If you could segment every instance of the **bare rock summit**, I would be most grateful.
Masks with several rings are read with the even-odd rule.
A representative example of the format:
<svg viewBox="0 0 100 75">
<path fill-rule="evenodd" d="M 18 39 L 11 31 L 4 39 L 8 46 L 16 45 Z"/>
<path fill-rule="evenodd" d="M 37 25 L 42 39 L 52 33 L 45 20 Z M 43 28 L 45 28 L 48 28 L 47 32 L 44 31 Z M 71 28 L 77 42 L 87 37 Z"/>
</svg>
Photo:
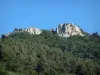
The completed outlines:
<svg viewBox="0 0 100 75">
<path fill-rule="evenodd" d="M 36 28 L 32 28 L 34 27 L 30 28 L 27 28 L 23 31 L 29 32 L 31 34 L 37 34 L 38 35 L 42 33 L 42 32 L 40 29 Z"/>
<path fill-rule="evenodd" d="M 76 36 L 74 35 L 84 36 L 84 35 L 81 30 L 78 26 L 71 23 L 66 23 L 62 24 L 58 24 L 60 25 L 56 28 L 56 31 L 59 36 L 65 37 Z"/>
</svg>

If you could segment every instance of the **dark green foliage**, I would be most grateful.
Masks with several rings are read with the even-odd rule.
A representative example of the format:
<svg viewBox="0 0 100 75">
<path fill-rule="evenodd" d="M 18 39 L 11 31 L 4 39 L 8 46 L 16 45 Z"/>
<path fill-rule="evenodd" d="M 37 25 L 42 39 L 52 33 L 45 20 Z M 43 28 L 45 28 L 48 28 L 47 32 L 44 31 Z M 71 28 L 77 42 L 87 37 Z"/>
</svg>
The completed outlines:
<svg viewBox="0 0 100 75">
<path fill-rule="evenodd" d="M 3 39 L 0 38 L 0 69 L 3 70 L 11 72 L 11 74 L 14 73 L 19 73 L 14 75 L 20 75 L 21 72 L 24 75 L 100 75 L 100 38 L 99 38 L 100 36 L 96 34 L 94 35 L 88 35 L 83 37 L 79 36 L 75 36 L 67 38 L 64 38 L 60 37 L 55 33 L 51 31 L 47 30 L 43 30 L 42 34 L 38 35 L 32 35 L 26 32 L 20 32 L 14 33 L 7 38 Z M 7 74 L 2 74 L 1 70 L 0 73 L 1 73 L 0 75 L 5 75 Z M 5 73 L 4 71 L 3 73 Z"/>
<path fill-rule="evenodd" d="M 0 75 L 7 75 L 7 73 L 2 71 L 0 71 Z"/>
<path fill-rule="evenodd" d="M 22 31 L 24 29 L 18 28 L 20 29 L 15 28 L 14 31 L 14 32 L 18 31 Z"/>
</svg>

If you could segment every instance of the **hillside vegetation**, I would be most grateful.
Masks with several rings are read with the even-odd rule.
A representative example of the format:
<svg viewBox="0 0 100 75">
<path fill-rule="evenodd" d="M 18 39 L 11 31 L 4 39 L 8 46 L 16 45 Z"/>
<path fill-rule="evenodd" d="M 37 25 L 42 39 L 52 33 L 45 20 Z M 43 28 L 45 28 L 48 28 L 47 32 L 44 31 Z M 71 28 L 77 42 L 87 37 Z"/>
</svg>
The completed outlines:
<svg viewBox="0 0 100 75">
<path fill-rule="evenodd" d="M 16 33 L 5 38 L 0 38 L 0 75 L 100 75 L 100 37 L 97 33 L 91 34 L 93 35 L 81 36 L 74 36 L 67 38 L 60 37 L 55 33 L 52 32 L 48 30 L 43 30 L 42 34 L 38 35 L 33 35 L 26 32 L 22 32 Z"/>
</svg>

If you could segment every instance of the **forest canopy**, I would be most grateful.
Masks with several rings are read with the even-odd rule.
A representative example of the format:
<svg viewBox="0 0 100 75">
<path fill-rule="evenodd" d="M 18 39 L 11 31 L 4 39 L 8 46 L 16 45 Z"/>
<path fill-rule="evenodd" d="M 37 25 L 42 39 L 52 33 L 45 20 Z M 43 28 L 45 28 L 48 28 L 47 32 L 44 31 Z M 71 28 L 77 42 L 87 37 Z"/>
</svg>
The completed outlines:
<svg viewBox="0 0 100 75">
<path fill-rule="evenodd" d="M 28 32 L 21 32 L 10 35 L 6 38 L 0 38 L 0 75 L 100 75 L 100 36 L 97 34 L 99 33 L 93 33 L 92 35 L 82 36 L 73 36 L 66 38 L 60 37 L 55 33 L 52 32 L 48 30 L 43 30 L 42 34 L 38 35 L 29 34 Z"/>
</svg>

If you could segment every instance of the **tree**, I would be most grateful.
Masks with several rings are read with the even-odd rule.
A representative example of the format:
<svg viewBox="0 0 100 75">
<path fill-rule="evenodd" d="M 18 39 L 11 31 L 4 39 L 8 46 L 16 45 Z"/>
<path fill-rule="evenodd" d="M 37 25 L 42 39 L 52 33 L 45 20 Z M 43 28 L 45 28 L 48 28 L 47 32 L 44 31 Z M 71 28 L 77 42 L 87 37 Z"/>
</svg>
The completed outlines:
<svg viewBox="0 0 100 75">
<path fill-rule="evenodd" d="M 19 31 L 19 29 L 15 28 L 14 31 Z"/>
</svg>

